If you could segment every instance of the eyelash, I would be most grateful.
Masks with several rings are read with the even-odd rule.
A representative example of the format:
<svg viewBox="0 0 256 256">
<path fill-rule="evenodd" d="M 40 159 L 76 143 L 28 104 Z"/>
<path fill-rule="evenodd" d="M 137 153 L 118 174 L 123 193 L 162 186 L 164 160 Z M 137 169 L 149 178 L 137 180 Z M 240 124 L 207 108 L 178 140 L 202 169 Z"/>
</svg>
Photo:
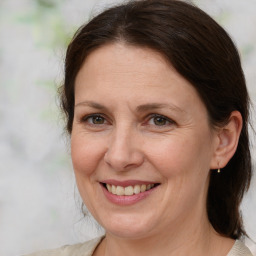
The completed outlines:
<svg viewBox="0 0 256 256">
<path fill-rule="evenodd" d="M 157 127 L 162 128 L 160 127 L 165 127 L 167 126 L 176 124 L 175 121 L 174 121 L 167 117 L 163 115 L 157 114 L 151 114 L 146 118 L 146 122 L 142 124 L 145 126 L 146 125 L 152 126 L 150 125 Z M 91 114 L 86 116 L 81 119 L 81 123 L 87 123 L 88 125 L 95 126 L 101 126 L 106 124 L 106 122 L 108 122 L 106 118 L 103 114 L 98 113 L 96 114 Z M 158 125 L 154 123 L 152 124 L 148 123 L 151 121 L 149 120 L 153 120 L 153 123 L 155 118 L 159 118 L 163 120 L 161 121 L 167 122 L 162 125 Z M 89 120 L 93 118 L 101 118 L 103 121 L 103 123 L 98 123 L 100 124 L 93 123 L 93 121 L 92 119 L 90 123 Z"/>
<path fill-rule="evenodd" d="M 170 125 L 177 124 L 174 121 L 167 117 L 163 115 L 157 114 L 151 114 L 147 120 L 147 124 L 145 125 L 152 125 L 150 124 L 148 124 L 150 120 L 153 120 L 155 118 L 160 118 L 166 122 L 168 123 L 166 124 L 160 125 L 152 124 L 153 125 L 160 128 L 163 127 L 165 127 Z"/>
<path fill-rule="evenodd" d="M 82 118 L 81 121 L 83 123 L 88 123 L 90 125 L 96 125 L 96 126 L 100 125 L 104 125 L 107 120 L 104 116 L 103 114 L 92 114 L 88 115 Z M 104 122 L 105 123 L 100 124 L 96 124 L 92 122 L 94 121 L 90 122 L 89 121 L 90 117 L 91 119 L 94 118 L 102 118 Z"/>
</svg>

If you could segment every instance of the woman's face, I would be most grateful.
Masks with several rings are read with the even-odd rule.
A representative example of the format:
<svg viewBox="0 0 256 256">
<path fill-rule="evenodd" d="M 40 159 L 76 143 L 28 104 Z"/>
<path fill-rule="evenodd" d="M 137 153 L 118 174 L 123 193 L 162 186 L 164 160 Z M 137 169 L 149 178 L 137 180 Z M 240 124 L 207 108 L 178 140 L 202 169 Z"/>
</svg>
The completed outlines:
<svg viewBox="0 0 256 256">
<path fill-rule="evenodd" d="M 71 138 L 72 158 L 78 188 L 85 204 L 97 221 L 111 234 L 123 237 L 145 237 L 167 230 L 171 230 L 206 216 L 206 199 L 208 184 L 209 171 L 215 160 L 214 154 L 217 137 L 214 130 L 210 128 L 207 117 L 207 111 L 193 86 L 174 70 L 160 54 L 146 48 L 142 48 L 115 43 L 101 47 L 90 54 L 77 75 L 75 83 L 75 109 L 73 127 Z"/>
</svg>

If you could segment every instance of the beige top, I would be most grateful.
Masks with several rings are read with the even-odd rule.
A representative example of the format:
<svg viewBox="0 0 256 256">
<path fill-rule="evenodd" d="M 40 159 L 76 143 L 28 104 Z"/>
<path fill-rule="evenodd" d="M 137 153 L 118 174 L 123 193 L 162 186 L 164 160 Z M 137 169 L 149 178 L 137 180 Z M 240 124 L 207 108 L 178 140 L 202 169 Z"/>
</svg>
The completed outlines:
<svg viewBox="0 0 256 256">
<path fill-rule="evenodd" d="M 93 253 L 98 244 L 100 243 L 103 238 L 104 237 L 100 237 L 83 243 L 72 245 L 67 245 L 57 249 L 41 251 L 42 252 L 33 253 L 26 256 L 92 256 Z M 227 256 L 253 256 L 249 249 L 248 249 L 241 241 L 237 240 L 236 241 L 229 253 L 228 252 Z"/>
</svg>

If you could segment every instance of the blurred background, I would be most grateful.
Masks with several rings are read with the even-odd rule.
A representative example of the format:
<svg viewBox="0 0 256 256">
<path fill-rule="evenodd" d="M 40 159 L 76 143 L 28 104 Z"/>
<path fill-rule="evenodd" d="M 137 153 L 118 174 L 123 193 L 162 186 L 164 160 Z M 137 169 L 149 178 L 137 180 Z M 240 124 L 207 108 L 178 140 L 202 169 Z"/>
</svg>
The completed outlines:
<svg viewBox="0 0 256 256">
<path fill-rule="evenodd" d="M 76 189 L 69 152 L 69 139 L 64 132 L 64 125 L 58 106 L 57 89 L 63 80 L 63 65 L 66 46 L 77 28 L 95 14 L 104 8 L 119 1 L 95 0 L 0 0 L 0 255 L 7 256 L 20 255 L 45 248 L 54 248 L 66 244 L 81 242 L 98 235 L 101 231 L 90 217 L 83 218 L 80 208 L 81 200 Z M 207 12 L 224 26 L 236 43 L 241 54 L 242 62 L 252 101 L 256 106 L 256 0 L 196 0 L 192 1 Z M 251 188 L 243 202 L 242 209 L 246 229 L 252 240 L 256 241 L 256 177 L 254 176 Z M 246 242 L 256 256 L 256 249 L 255 244 L 247 238 Z M 256 155 L 254 146 L 253 153 L 255 166 Z M 255 109 L 252 116 L 255 125 Z M 251 144 L 256 144 L 255 137 Z"/>
</svg>

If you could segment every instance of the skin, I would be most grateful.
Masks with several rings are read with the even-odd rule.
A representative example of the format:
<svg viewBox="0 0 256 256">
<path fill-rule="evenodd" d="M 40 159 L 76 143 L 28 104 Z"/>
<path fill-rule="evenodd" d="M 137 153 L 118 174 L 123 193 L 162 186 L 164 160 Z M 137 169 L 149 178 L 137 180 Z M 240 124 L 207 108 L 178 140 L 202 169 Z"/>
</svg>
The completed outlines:
<svg viewBox="0 0 256 256">
<path fill-rule="evenodd" d="M 131 46 L 121 43 L 114 43 L 102 47 L 94 51 L 87 57 L 76 78 L 75 85 L 75 107 L 73 127 L 71 138 L 71 153 L 78 189 L 85 204 L 94 217 L 106 229 L 106 236 L 93 255 L 217 255 L 226 255 L 235 241 L 220 236 L 214 230 L 208 220 L 206 210 L 206 201 L 210 170 L 225 166 L 235 151 L 242 123 L 240 112 L 232 112 L 229 124 L 220 129 L 213 129 L 209 124 L 207 110 L 192 85 L 176 72 L 172 66 L 158 53 L 150 49 Z M 134 180 L 148 181 L 160 184 L 148 197 L 134 204 L 123 206 L 111 203 L 105 196 L 100 182 L 107 179 L 114 179 L 119 181 Z"/>
</svg>

